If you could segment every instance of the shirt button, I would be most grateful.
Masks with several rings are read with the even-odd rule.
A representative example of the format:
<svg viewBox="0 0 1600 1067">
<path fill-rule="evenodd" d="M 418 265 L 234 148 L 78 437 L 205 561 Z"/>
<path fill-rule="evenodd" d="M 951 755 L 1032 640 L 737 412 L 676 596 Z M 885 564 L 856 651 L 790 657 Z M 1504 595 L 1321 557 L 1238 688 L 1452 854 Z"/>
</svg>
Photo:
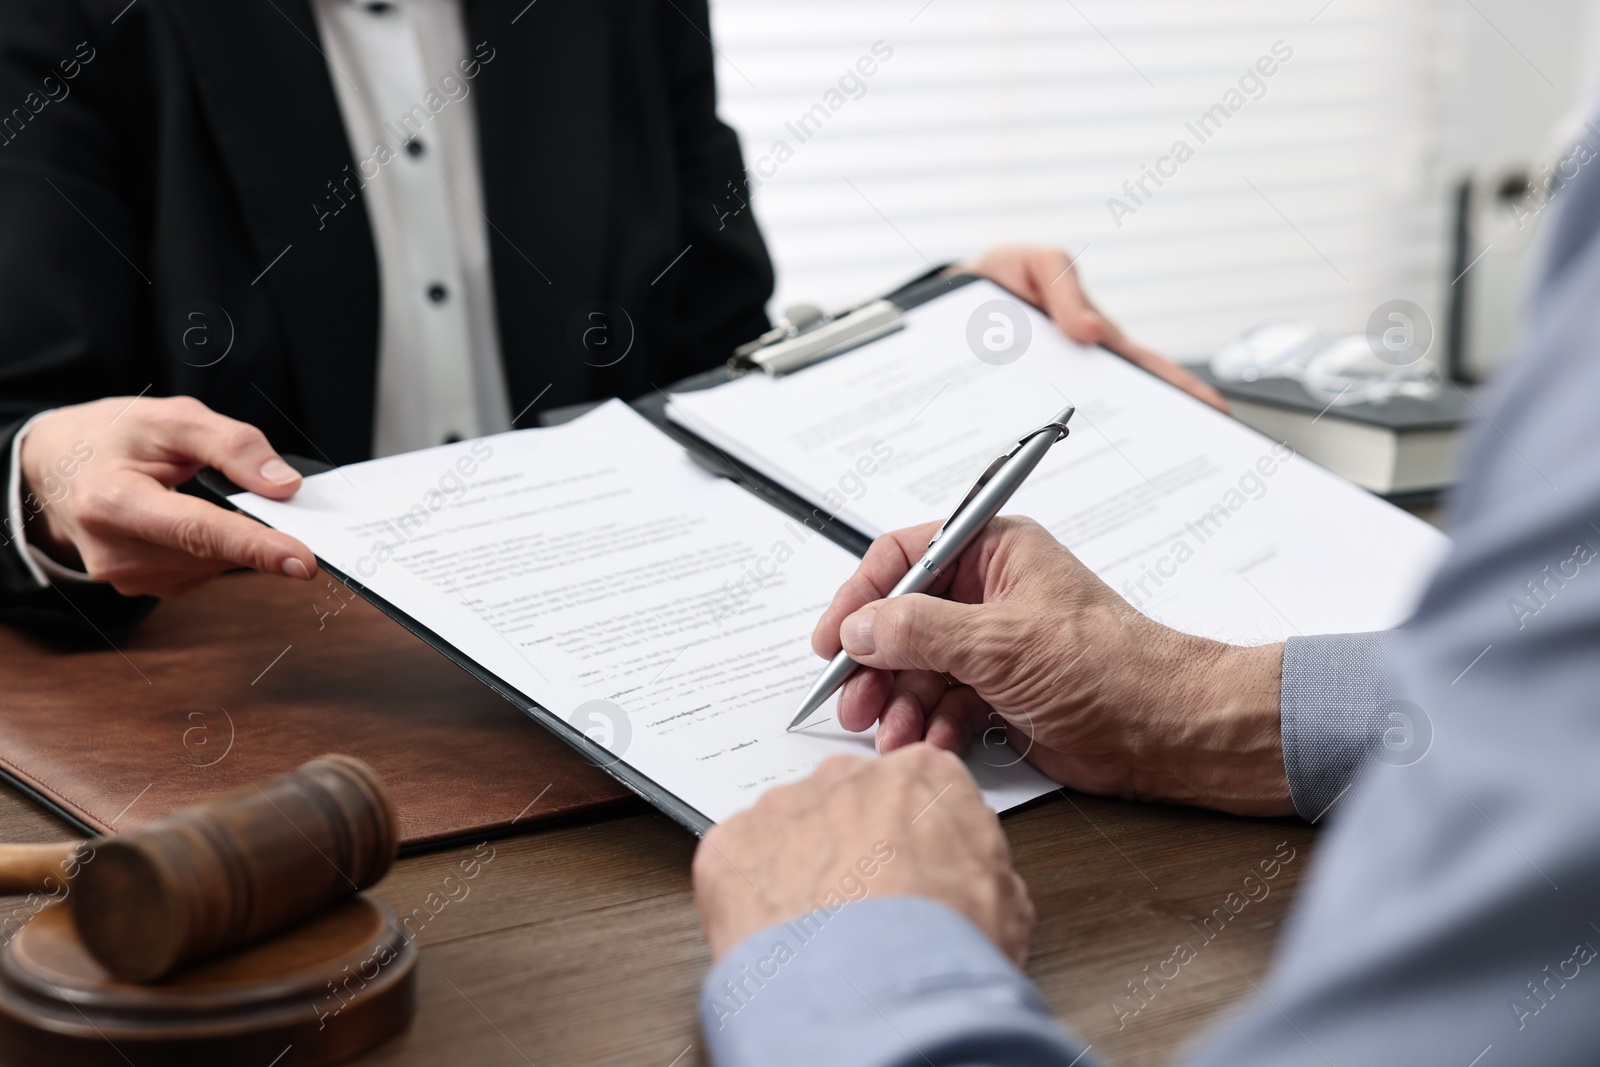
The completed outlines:
<svg viewBox="0 0 1600 1067">
<path fill-rule="evenodd" d="M 442 284 L 437 282 L 430 285 L 426 291 L 428 298 L 435 303 L 443 303 L 448 297 L 448 289 Z"/>
<path fill-rule="evenodd" d="M 414 158 L 422 156 L 425 150 L 423 143 L 415 138 L 405 141 L 405 148 L 408 154 Z"/>
<path fill-rule="evenodd" d="M 383 15 L 387 14 L 393 10 L 395 5 L 387 0 L 372 0 L 364 6 L 368 12 L 375 15 Z"/>
</svg>

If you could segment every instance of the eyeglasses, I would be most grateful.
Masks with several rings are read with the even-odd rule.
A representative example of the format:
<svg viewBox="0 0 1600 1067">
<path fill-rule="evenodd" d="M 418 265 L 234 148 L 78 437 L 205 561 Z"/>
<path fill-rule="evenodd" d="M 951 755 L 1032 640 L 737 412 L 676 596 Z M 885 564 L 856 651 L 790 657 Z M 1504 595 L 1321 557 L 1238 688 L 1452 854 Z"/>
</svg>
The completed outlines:
<svg viewBox="0 0 1600 1067">
<path fill-rule="evenodd" d="M 1425 399 L 1437 396 L 1443 385 L 1440 370 L 1417 340 L 1410 323 L 1403 315 L 1393 315 L 1394 322 L 1381 333 L 1335 334 L 1295 320 L 1272 320 L 1250 328 L 1221 347 L 1211 360 L 1211 372 L 1222 381 L 1247 382 L 1276 377 L 1297 380 L 1314 399 L 1333 407 L 1365 403 L 1384 403 L 1397 395 Z"/>
</svg>

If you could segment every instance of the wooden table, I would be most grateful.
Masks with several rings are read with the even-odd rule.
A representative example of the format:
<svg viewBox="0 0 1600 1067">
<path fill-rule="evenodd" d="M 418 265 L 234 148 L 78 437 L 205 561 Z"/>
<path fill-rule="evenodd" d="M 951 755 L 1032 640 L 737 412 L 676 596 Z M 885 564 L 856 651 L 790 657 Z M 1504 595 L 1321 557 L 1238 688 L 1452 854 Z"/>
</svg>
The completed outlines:
<svg viewBox="0 0 1600 1067">
<path fill-rule="evenodd" d="M 695 1014 L 697 987 L 709 960 L 699 932 L 687 873 L 694 840 L 666 818 L 644 809 L 604 820 L 488 842 L 494 856 L 462 895 L 431 914 L 426 901 L 445 899 L 444 878 L 475 850 L 462 848 L 402 859 L 377 891 L 404 916 L 422 907 L 419 1012 L 409 1030 L 357 1062 L 374 1065 L 471 1064 L 475 1067 L 625 1064 L 683 1067 L 703 1061 Z M 1040 914 L 1028 970 L 1054 1011 L 1092 1044 L 1104 1064 L 1126 1066 L 1170 1063 L 1181 1047 L 1264 973 L 1288 903 L 1310 856 L 1312 830 L 1287 820 L 1249 821 L 1206 813 L 1073 796 L 1059 797 L 1005 819 L 1019 868 L 1031 887 Z M 1192 926 L 1239 892 L 1253 867 L 1272 858 L 1281 841 L 1295 854 L 1268 886 L 1266 898 L 1247 905 L 1207 943 Z M 47 841 L 71 836 L 63 823 L 14 791 L 0 786 L 0 840 Z M 1147 1006 L 1119 1024 L 1113 1001 L 1134 1008 L 1126 983 L 1175 969 L 1168 961 L 1179 941 L 1192 945 L 1197 956 L 1161 987 L 1153 980 Z M 21 902 L 3 900 L 0 915 Z"/>
<path fill-rule="evenodd" d="M 471 1064 L 475 1067 L 621 1064 L 678 1067 L 704 1062 L 695 1011 L 697 988 L 709 960 L 698 930 L 688 871 L 695 840 L 670 821 L 639 804 L 614 808 L 603 818 L 401 860 L 377 890 L 420 933 L 419 1012 L 409 1029 L 358 1062 L 375 1065 Z M 1312 830 L 1297 821 L 1237 819 L 1205 812 L 1059 795 L 1004 819 L 1019 868 L 1032 888 L 1040 917 L 1028 970 L 1053 1009 L 1091 1043 L 1102 1062 L 1116 1066 L 1173 1062 L 1182 1046 L 1265 972 L 1278 929 L 1311 852 Z M 73 836 L 66 824 L 14 790 L 0 786 L 0 841 L 47 841 Z M 475 879 L 444 881 L 465 858 L 491 857 Z M 1245 881 L 1255 868 L 1289 854 L 1274 879 Z M 1193 948 L 1195 958 L 1170 963 L 1180 942 Z M 1215 912 L 1229 921 L 1212 918 L 1209 941 L 1199 925 Z M 0 900 L 0 915 L 9 915 L 20 901 Z M 1146 1003 L 1134 998 L 1129 983 L 1141 983 Z M 437 655 L 417 642 L 417 655 Z"/>
</svg>

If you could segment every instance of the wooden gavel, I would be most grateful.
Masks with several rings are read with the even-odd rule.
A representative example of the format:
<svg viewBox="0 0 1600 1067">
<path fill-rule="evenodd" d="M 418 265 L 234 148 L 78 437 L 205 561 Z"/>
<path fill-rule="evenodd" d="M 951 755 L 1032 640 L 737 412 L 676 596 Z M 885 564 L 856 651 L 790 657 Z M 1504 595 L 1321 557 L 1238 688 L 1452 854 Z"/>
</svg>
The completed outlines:
<svg viewBox="0 0 1600 1067">
<path fill-rule="evenodd" d="M 54 892 L 51 882 L 64 886 L 80 940 L 96 961 L 116 978 L 151 983 L 189 963 L 232 949 L 289 927 L 383 878 L 397 854 L 397 818 L 384 786 L 370 766 L 349 756 L 329 755 L 309 761 L 293 772 L 227 792 L 126 833 L 86 842 L 0 846 L 0 892 Z"/>
</svg>

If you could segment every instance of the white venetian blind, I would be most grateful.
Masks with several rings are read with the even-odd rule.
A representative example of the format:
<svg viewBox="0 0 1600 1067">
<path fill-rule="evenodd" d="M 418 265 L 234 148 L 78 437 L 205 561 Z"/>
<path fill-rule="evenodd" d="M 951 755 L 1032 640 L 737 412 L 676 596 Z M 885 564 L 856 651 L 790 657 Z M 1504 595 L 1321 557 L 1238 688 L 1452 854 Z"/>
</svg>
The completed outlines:
<svg viewBox="0 0 1600 1067">
<path fill-rule="evenodd" d="M 1441 86 L 1460 22 L 1439 0 L 1247 0 L 1207 4 L 1163 0 L 712 0 L 722 116 L 740 132 L 754 187 L 751 198 L 780 271 L 774 310 L 801 299 L 832 306 L 875 293 L 935 262 L 964 258 L 998 242 L 1050 243 L 1082 252 L 1082 272 L 1100 304 L 1145 340 L 1176 355 L 1202 355 L 1248 324 L 1281 314 L 1305 317 L 1329 327 L 1359 329 L 1379 302 L 1403 296 L 1437 313 L 1446 270 L 1447 198 L 1436 172 Z M 1164 184 L 1124 189 L 1160 164 Z M 1180 163 L 1170 155 L 1180 140 L 1194 153 Z"/>
</svg>

